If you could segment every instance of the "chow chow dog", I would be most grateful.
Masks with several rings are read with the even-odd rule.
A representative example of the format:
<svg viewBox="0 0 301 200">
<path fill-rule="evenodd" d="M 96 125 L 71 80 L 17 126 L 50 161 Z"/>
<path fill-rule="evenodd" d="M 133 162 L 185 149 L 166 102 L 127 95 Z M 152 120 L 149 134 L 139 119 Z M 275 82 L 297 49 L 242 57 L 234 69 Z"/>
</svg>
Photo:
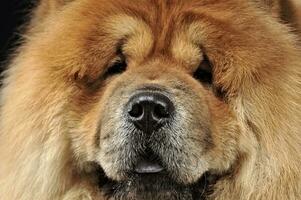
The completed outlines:
<svg viewBox="0 0 301 200">
<path fill-rule="evenodd" d="M 5 72 L 1 94 L 0 149 L 0 200 L 227 200 L 301 200 L 301 55 L 299 50 L 297 14 L 290 1 L 237 0 L 42 0 L 34 11 L 22 44 Z"/>
</svg>

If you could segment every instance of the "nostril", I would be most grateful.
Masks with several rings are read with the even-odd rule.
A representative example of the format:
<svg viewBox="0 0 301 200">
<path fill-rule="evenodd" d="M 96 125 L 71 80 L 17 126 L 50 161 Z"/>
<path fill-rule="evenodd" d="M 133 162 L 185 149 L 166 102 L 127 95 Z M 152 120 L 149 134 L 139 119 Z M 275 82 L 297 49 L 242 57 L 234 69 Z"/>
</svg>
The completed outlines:
<svg viewBox="0 0 301 200">
<path fill-rule="evenodd" d="M 174 107 L 173 103 L 169 98 L 169 97 L 164 94 L 160 92 L 150 91 L 151 92 L 146 91 L 142 91 L 132 96 L 129 100 L 128 104 L 126 104 L 125 110 L 128 122 L 133 125 L 139 130 L 145 133 L 152 133 L 168 123 L 171 122 L 174 111 Z"/>
<path fill-rule="evenodd" d="M 144 109 L 143 111 L 143 106 L 140 104 L 133 104 L 131 107 L 131 108 L 128 113 L 129 113 L 130 116 L 134 118 L 141 118 L 143 115 Z"/>
<path fill-rule="evenodd" d="M 168 109 L 166 105 L 156 104 L 158 105 L 155 105 L 153 112 L 154 117 L 158 119 L 167 118 L 168 118 L 170 114 Z"/>
</svg>

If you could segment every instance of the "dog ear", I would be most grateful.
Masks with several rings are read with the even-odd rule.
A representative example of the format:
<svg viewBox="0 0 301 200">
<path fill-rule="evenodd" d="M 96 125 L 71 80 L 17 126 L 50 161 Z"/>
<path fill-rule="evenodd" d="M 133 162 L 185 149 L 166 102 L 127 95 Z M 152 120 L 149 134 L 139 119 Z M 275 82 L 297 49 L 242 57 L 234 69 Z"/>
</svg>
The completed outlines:
<svg viewBox="0 0 301 200">
<path fill-rule="evenodd" d="M 277 18 L 282 22 L 288 24 L 296 31 L 300 33 L 301 33 L 301 5 L 300 0 L 251 0 L 256 3 L 257 6 L 271 14 L 273 16 Z"/>
<path fill-rule="evenodd" d="M 280 17 L 281 11 L 281 1 L 283 0 L 251 0 L 253 1 L 258 5 L 256 6 L 266 11 L 276 17 Z M 288 2 L 288 0 L 285 1 Z"/>
<path fill-rule="evenodd" d="M 265 10 L 274 16 L 282 19 L 289 22 L 293 16 L 294 15 L 295 15 L 298 9 L 296 8 L 301 5 L 299 4 L 298 6 L 296 2 L 300 1 L 298 0 L 251 0 L 256 3 L 258 7 Z"/>
<path fill-rule="evenodd" d="M 43 21 L 43 19 L 44 19 L 57 11 L 58 11 L 63 7 L 72 1 L 74 0 L 39 0 L 35 10 L 33 14 L 33 20 L 39 21 Z"/>
</svg>

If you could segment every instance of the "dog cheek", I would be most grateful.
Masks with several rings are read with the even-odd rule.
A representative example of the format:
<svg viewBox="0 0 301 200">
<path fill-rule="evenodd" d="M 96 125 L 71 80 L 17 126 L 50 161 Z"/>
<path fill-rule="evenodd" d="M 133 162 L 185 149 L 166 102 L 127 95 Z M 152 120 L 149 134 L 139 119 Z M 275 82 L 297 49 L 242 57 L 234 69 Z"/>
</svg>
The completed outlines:
<svg viewBox="0 0 301 200">
<path fill-rule="evenodd" d="M 69 105 L 70 110 L 67 113 L 67 120 L 66 121 L 68 129 L 68 136 L 71 141 L 70 143 L 72 151 L 73 151 L 76 163 L 80 168 L 85 165 L 86 162 L 90 162 L 95 160 L 95 152 L 97 152 L 99 147 L 99 120 L 101 113 L 99 112 L 100 108 L 100 104 L 89 105 L 89 109 L 85 110 L 86 109 L 78 109 L 81 107 L 85 107 L 86 105 L 79 106 L 75 105 L 77 109 L 72 109 L 74 104 Z"/>
<path fill-rule="evenodd" d="M 212 139 L 212 148 L 208 152 L 207 156 L 209 161 L 212 168 L 220 172 L 223 172 L 231 168 L 237 158 L 240 151 L 239 146 L 239 142 L 242 135 L 242 128 L 239 123 L 237 118 L 232 110 L 228 104 L 216 98 L 211 97 L 208 103 L 209 108 L 210 112 L 210 116 L 212 135 L 211 133 Z"/>
</svg>

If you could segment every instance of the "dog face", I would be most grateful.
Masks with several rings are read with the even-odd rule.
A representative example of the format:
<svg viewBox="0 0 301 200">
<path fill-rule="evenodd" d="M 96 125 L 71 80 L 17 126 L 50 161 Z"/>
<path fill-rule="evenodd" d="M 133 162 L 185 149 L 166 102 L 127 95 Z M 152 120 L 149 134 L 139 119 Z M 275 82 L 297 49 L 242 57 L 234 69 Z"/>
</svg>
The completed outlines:
<svg viewBox="0 0 301 200">
<path fill-rule="evenodd" d="M 97 1 L 87 0 L 73 2 L 55 17 L 45 21 L 49 26 L 36 28 L 38 40 L 33 37 L 32 44 L 43 68 L 35 69 L 39 78 L 35 80 L 40 95 L 59 94 L 60 112 L 71 145 L 73 161 L 79 173 L 96 173 L 100 168 L 88 168 L 91 164 L 99 166 L 104 175 L 100 177 L 99 187 L 110 197 L 117 199 L 199 199 L 205 187 L 203 181 L 206 174 L 222 175 L 234 172 L 239 166 L 240 159 L 247 153 L 248 139 L 257 137 L 247 130 L 244 124 L 249 119 L 243 119 L 242 114 L 249 111 L 252 107 L 241 109 L 242 94 L 248 100 L 248 95 L 252 96 L 252 88 L 273 85 L 280 67 L 287 60 L 277 50 L 286 45 L 281 35 L 276 38 L 272 37 L 274 29 L 270 24 L 274 24 L 278 32 L 281 28 L 278 24 L 255 9 L 249 3 L 236 0 L 226 1 L 141 1 L 134 3 L 130 1 Z"/>
</svg>

